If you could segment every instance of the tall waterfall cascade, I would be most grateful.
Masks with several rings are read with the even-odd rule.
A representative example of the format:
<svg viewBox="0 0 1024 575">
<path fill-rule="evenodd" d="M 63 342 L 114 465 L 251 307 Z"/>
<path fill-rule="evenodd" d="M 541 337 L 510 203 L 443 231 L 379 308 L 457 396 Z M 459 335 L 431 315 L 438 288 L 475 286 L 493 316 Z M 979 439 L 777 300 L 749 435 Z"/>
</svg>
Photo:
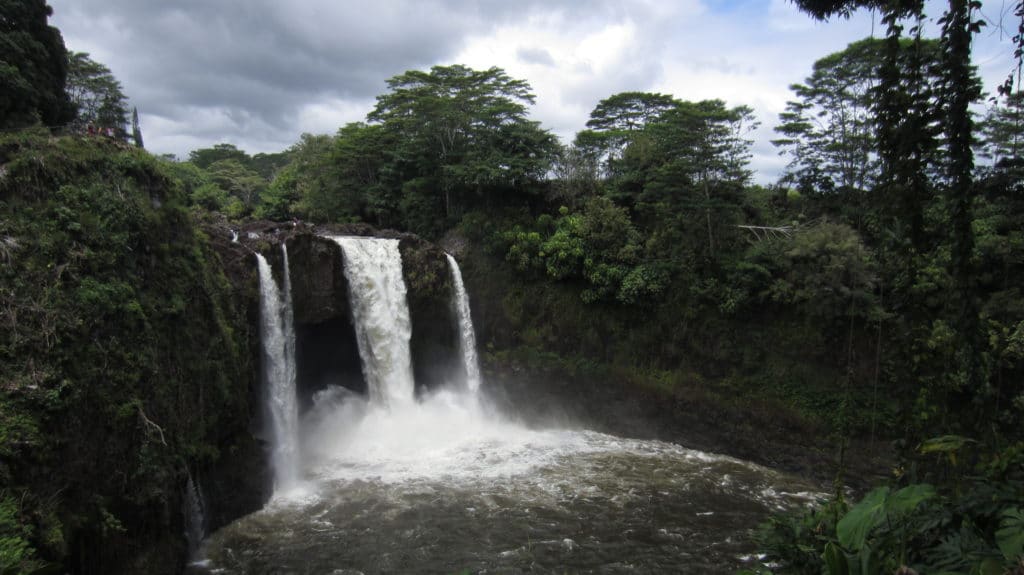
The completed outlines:
<svg viewBox="0 0 1024 575">
<path fill-rule="evenodd" d="M 458 263 L 452 255 L 446 254 L 451 271 L 455 294 L 454 305 L 457 317 L 460 337 L 460 348 L 466 373 L 466 386 L 469 391 L 475 392 L 479 389 L 481 382 L 481 376 L 476 347 L 475 333 L 472 321 L 470 304 Z"/>
<path fill-rule="evenodd" d="M 260 286 L 261 338 L 263 350 L 263 374 L 272 435 L 272 465 L 276 491 L 282 491 L 294 486 L 298 478 L 298 409 L 296 396 L 295 338 L 291 297 L 290 273 L 286 247 L 282 243 L 283 261 L 283 291 L 279 289 L 273 277 L 270 265 L 262 255 L 256 253 Z"/>
<path fill-rule="evenodd" d="M 411 403 L 414 398 L 414 381 L 410 351 L 411 323 L 402 271 L 402 263 L 398 239 L 331 236 L 332 240 L 340 246 L 344 257 L 344 273 L 349 285 L 349 294 L 363 374 L 367 382 L 371 403 L 383 406 L 394 406 Z"/>
</svg>

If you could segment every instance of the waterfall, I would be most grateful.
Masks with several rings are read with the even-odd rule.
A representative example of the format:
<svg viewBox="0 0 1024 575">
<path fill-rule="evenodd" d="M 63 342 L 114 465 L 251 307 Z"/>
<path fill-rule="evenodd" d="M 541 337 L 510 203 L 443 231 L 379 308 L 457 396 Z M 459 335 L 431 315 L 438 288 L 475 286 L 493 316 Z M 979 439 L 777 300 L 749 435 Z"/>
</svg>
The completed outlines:
<svg viewBox="0 0 1024 575">
<path fill-rule="evenodd" d="M 206 534 L 205 501 L 197 483 L 193 479 L 190 470 L 187 476 L 186 491 L 184 498 L 185 535 L 187 540 L 189 557 L 194 557 L 198 551 L 201 543 Z"/>
<path fill-rule="evenodd" d="M 456 260 L 450 254 L 446 254 L 450 266 L 455 292 L 454 306 L 456 311 L 458 321 L 460 337 L 460 348 L 466 373 L 466 384 L 469 391 L 474 392 L 480 387 L 481 377 L 476 348 L 475 334 L 471 316 L 471 310 L 468 295 L 465 289 L 460 269 Z"/>
<path fill-rule="evenodd" d="M 283 272 L 284 294 L 280 292 L 272 274 L 269 264 L 261 254 L 257 254 L 261 296 L 261 335 L 266 398 L 268 403 L 272 429 L 272 463 L 275 481 L 275 490 L 282 490 L 293 486 L 297 478 L 298 432 L 298 415 L 296 398 L 295 341 L 292 317 L 290 285 L 287 251 L 282 243 L 284 267 Z"/>
<path fill-rule="evenodd" d="M 393 406 L 411 402 L 415 396 L 410 350 L 411 324 L 402 272 L 402 264 L 398 240 L 354 237 L 331 237 L 341 248 L 344 258 L 344 273 L 349 285 L 350 301 L 363 373 L 367 381 L 371 402 L 382 406 Z"/>
<path fill-rule="evenodd" d="M 285 378 L 285 386 L 283 390 L 284 403 L 287 407 L 289 425 L 286 427 L 293 457 L 298 451 L 298 413 L 296 388 L 297 375 L 296 352 L 296 337 L 294 327 L 294 316 L 292 302 L 292 290 L 289 258 L 286 244 L 282 241 L 281 246 L 283 266 L 282 321 L 284 340 Z"/>
</svg>

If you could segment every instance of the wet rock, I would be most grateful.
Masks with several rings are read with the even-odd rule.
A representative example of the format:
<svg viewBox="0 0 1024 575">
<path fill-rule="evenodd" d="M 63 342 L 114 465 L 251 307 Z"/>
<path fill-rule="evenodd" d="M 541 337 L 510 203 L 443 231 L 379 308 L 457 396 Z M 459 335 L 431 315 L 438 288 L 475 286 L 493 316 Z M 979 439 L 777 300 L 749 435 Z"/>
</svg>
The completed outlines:
<svg viewBox="0 0 1024 575">
<path fill-rule="evenodd" d="M 347 298 L 348 288 L 343 269 L 343 259 L 340 247 L 334 242 L 308 232 L 294 235 L 287 241 L 292 290 L 293 311 L 296 324 L 314 324 L 336 319 L 344 319 L 351 322 L 351 314 Z"/>
<path fill-rule="evenodd" d="M 451 381 L 462 381 L 465 375 L 459 350 L 459 337 L 455 310 L 453 306 L 453 288 L 450 271 L 444 251 L 440 247 L 413 236 L 405 236 L 399 246 L 403 260 L 403 274 L 406 287 L 412 330 L 410 345 L 415 379 L 418 390 L 435 389 Z"/>
</svg>

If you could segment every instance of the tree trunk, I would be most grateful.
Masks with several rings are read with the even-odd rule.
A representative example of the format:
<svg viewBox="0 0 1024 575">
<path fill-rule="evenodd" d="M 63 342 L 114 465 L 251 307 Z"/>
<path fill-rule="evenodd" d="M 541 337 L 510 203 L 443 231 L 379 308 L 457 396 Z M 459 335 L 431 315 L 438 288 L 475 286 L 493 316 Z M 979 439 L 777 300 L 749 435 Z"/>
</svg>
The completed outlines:
<svg viewBox="0 0 1024 575">
<path fill-rule="evenodd" d="M 713 235 L 711 218 L 710 191 L 708 180 L 705 177 L 703 184 L 706 203 L 706 221 L 708 237 L 709 253 L 713 259 L 715 252 L 715 248 Z"/>
</svg>

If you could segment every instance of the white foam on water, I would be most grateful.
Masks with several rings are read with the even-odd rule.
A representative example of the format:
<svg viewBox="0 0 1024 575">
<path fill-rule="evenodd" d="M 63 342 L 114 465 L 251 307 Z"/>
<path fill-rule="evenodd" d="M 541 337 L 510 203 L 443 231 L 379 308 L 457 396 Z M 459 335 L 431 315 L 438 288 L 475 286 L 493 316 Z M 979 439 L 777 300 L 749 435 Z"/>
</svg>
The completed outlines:
<svg viewBox="0 0 1024 575">
<path fill-rule="evenodd" d="M 404 491 L 429 490 L 440 484 L 453 489 L 466 488 L 554 501 L 568 497 L 605 497 L 623 507 L 643 495 L 630 487 L 656 481 L 661 491 L 690 489 L 703 481 L 725 491 L 745 489 L 748 497 L 778 505 L 793 498 L 793 494 L 775 487 L 777 472 L 735 458 L 690 449 L 662 441 L 626 439 L 592 431 L 564 429 L 531 429 L 502 416 L 469 392 L 440 391 L 415 402 L 386 406 L 375 405 L 364 397 L 340 387 L 330 387 L 315 395 L 313 408 L 304 416 L 302 444 L 307 484 L 290 496 L 287 505 L 305 505 L 319 500 L 318 492 L 335 492 L 343 484 L 375 484 Z M 750 477 L 759 477 L 758 485 L 749 486 Z M 738 482 L 735 473 L 746 478 Z"/>
</svg>

